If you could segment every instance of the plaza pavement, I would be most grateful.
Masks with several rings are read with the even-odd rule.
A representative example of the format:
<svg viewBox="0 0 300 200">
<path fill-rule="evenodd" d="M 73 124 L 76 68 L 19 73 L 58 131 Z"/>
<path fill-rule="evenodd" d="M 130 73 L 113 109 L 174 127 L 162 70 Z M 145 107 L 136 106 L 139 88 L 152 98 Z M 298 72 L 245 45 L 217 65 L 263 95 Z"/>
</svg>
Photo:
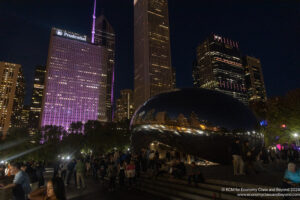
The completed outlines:
<svg viewBox="0 0 300 200">
<path fill-rule="evenodd" d="M 282 181 L 284 174 L 285 171 L 287 167 L 287 163 L 285 162 L 282 162 L 278 163 L 264 164 L 265 171 L 262 171 L 256 174 L 255 174 L 236 176 L 233 175 L 233 167 L 230 165 L 221 165 L 204 167 L 200 167 L 201 171 L 203 175 L 206 180 L 220 180 L 225 181 L 238 182 L 247 184 L 260 185 L 277 187 L 281 186 Z M 300 167 L 299 163 L 297 166 Z"/>
</svg>

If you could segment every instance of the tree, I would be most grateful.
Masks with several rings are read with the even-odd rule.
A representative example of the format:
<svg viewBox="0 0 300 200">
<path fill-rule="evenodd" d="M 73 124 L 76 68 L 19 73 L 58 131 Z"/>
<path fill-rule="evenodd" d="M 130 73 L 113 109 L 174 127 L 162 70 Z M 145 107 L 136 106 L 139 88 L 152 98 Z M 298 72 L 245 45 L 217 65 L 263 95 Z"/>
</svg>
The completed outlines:
<svg viewBox="0 0 300 200">
<path fill-rule="evenodd" d="M 80 121 L 76 122 L 71 123 L 70 127 L 71 133 L 76 134 L 83 133 L 83 123 Z"/>
<path fill-rule="evenodd" d="M 294 142 L 295 138 L 293 136 L 294 133 L 300 133 L 300 89 L 296 89 L 287 93 L 286 95 L 278 97 L 274 97 L 267 100 L 267 101 L 264 107 L 261 103 L 251 107 L 256 115 L 260 119 L 267 120 L 268 125 L 263 129 L 265 136 L 265 141 L 267 145 L 282 143 L 289 143 Z M 284 123 L 285 127 L 282 126 Z"/>
</svg>

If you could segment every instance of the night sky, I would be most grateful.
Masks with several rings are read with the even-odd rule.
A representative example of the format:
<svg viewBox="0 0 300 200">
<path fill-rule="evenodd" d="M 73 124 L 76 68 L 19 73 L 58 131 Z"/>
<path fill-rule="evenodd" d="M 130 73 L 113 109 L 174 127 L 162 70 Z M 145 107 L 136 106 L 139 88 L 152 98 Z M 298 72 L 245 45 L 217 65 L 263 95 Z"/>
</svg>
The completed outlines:
<svg viewBox="0 0 300 200">
<path fill-rule="evenodd" d="M 195 58 L 195 48 L 212 32 L 239 42 L 241 52 L 261 59 L 267 92 L 268 96 L 284 95 L 287 91 L 300 87 L 300 1 L 277 0 L 271 1 L 252 1 L 240 0 L 236 1 L 214 0 L 169 0 L 172 66 L 176 69 L 176 81 L 179 88 L 192 86 L 192 63 Z M 22 64 L 27 85 L 26 105 L 30 103 L 33 84 L 33 78 L 35 66 L 46 65 L 51 27 L 56 27 L 83 34 L 90 35 L 92 20 L 93 0 L 0 0 L 0 60 Z M 116 95 L 119 96 L 119 89 L 133 88 L 133 72 L 134 68 L 133 57 L 133 0 L 97 0 L 97 17 L 103 12 L 114 28 L 116 33 Z"/>
</svg>

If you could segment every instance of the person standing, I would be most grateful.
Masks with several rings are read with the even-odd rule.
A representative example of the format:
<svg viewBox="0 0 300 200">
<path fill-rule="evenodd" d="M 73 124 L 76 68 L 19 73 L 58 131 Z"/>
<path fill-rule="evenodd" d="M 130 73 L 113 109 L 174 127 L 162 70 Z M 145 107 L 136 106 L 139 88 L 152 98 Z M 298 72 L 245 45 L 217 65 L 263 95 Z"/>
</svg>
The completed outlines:
<svg viewBox="0 0 300 200">
<path fill-rule="evenodd" d="M 189 186 L 192 182 L 193 181 L 196 187 L 198 183 L 198 170 L 194 161 L 193 163 L 192 161 L 191 165 L 187 165 L 187 170 L 188 182 Z"/>
<path fill-rule="evenodd" d="M 91 172 L 90 168 L 91 170 L 91 160 L 89 159 L 87 159 L 85 163 L 86 169 L 86 176 L 89 176 Z"/>
<path fill-rule="evenodd" d="M 109 180 L 109 191 L 114 191 L 115 189 L 115 183 L 116 177 L 118 172 L 117 167 L 113 161 L 111 161 L 113 160 L 109 161 L 107 173 Z"/>
<path fill-rule="evenodd" d="M 104 181 L 104 176 L 105 178 L 107 168 L 107 164 L 105 163 L 107 163 L 105 159 L 103 157 L 100 162 L 100 177 L 101 181 Z"/>
<path fill-rule="evenodd" d="M 76 172 L 77 188 L 78 189 L 80 189 L 80 181 L 81 183 L 82 188 L 83 188 L 87 187 L 85 185 L 84 174 L 85 170 L 85 166 L 81 159 L 77 159 L 77 162 L 75 168 Z"/>
<path fill-rule="evenodd" d="M 11 174 L 15 176 L 12 184 L 9 184 L 5 186 L 2 184 L 0 184 L 0 189 L 2 189 L 4 190 L 12 188 L 13 199 L 16 200 L 27 200 L 27 197 L 30 192 L 31 192 L 30 181 L 28 176 L 25 172 L 21 170 L 21 165 L 18 163 L 12 163 L 11 166 Z"/>
<path fill-rule="evenodd" d="M 25 174 L 28 175 L 30 182 L 31 189 L 34 190 L 40 187 L 38 186 L 39 184 L 38 179 L 36 174 L 36 170 L 32 168 L 30 164 L 28 163 L 29 164 L 25 164 L 21 165 L 21 170 L 27 173 Z"/>
<path fill-rule="evenodd" d="M 66 177 L 67 171 L 67 164 L 63 162 L 60 164 L 61 176 L 61 177 L 64 182 Z"/>
<path fill-rule="evenodd" d="M 76 161 L 74 160 L 70 162 L 67 164 L 67 174 L 66 185 L 68 186 L 72 177 L 73 173 L 74 175 L 74 170 L 76 163 Z"/>
<path fill-rule="evenodd" d="M 125 172 L 125 162 L 123 161 L 122 160 L 119 164 L 119 183 L 120 187 L 123 187 L 124 186 Z"/>
<path fill-rule="evenodd" d="M 98 180 L 98 176 L 99 164 L 97 159 L 94 159 L 91 166 L 92 168 L 92 175 L 94 180 L 97 181 Z"/>
<path fill-rule="evenodd" d="M 243 147 L 242 153 L 243 155 L 243 159 L 245 162 L 245 169 L 247 174 L 257 173 L 256 172 L 254 169 L 253 162 L 255 158 L 254 153 L 254 148 L 251 149 L 250 146 L 249 141 L 245 141 Z"/>
<path fill-rule="evenodd" d="M 128 179 L 129 183 L 129 187 L 131 187 L 133 183 L 133 181 L 135 177 L 135 165 L 133 160 L 129 161 L 131 162 L 126 166 L 126 175 Z"/>
<path fill-rule="evenodd" d="M 42 162 L 39 162 L 36 168 L 36 171 L 39 184 L 39 187 L 44 186 L 44 176 L 43 174 L 45 170 L 43 165 Z"/>
<path fill-rule="evenodd" d="M 244 163 L 242 157 L 242 153 L 241 149 L 240 140 L 238 139 L 236 139 L 234 143 L 233 142 L 231 150 L 233 161 L 233 165 L 234 175 L 244 175 Z"/>
</svg>

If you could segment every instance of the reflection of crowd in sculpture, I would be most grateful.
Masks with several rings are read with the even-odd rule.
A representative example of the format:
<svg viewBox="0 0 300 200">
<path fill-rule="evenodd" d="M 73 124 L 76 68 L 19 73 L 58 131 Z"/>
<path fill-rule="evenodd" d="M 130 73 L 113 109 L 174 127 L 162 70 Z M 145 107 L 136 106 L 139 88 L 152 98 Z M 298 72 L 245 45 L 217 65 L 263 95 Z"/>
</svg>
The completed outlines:
<svg viewBox="0 0 300 200">
<path fill-rule="evenodd" d="M 191 112 L 190 116 L 187 118 L 184 114 L 180 113 L 174 120 L 169 117 L 167 112 L 157 112 L 153 109 L 143 115 L 135 117 L 133 124 L 137 126 L 138 125 L 146 129 L 156 129 L 159 131 L 164 131 L 177 132 L 197 134 L 201 134 L 204 132 L 208 134 L 213 133 L 217 133 L 222 135 L 225 134 L 236 135 L 250 137 L 258 138 L 262 138 L 263 136 L 262 134 L 255 131 L 249 132 L 251 131 L 235 130 L 230 131 L 223 127 L 219 127 L 214 125 L 210 123 L 206 120 L 200 120 L 195 112 Z"/>
<path fill-rule="evenodd" d="M 157 112 L 156 113 L 154 109 L 152 109 L 144 115 L 137 116 L 135 120 L 134 124 L 157 124 L 162 125 L 179 126 L 188 128 L 209 129 L 216 131 L 220 130 L 219 129 L 219 128 L 209 124 L 206 120 L 199 120 L 196 113 L 195 112 L 191 112 L 191 116 L 187 117 L 182 113 L 179 114 L 173 119 L 169 116 L 167 112 Z"/>
</svg>

